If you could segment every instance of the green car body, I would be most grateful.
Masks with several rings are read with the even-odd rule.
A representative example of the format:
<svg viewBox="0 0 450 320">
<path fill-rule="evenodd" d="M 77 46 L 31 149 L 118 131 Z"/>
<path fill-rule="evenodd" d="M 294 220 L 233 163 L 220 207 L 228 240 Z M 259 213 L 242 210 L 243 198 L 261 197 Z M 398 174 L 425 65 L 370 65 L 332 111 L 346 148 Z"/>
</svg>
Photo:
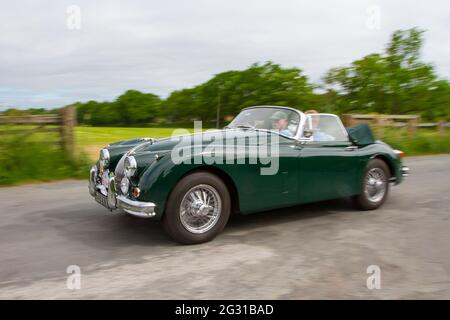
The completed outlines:
<svg viewBox="0 0 450 320">
<path fill-rule="evenodd" d="M 265 175 L 260 174 L 262 169 L 267 168 L 268 164 L 251 163 L 253 138 L 260 134 L 260 130 L 249 128 L 229 128 L 222 131 L 196 133 L 188 137 L 194 141 L 200 141 L 200 147 L 192 148 L 183 157 L 184 161 L 178 164 L 173 161 L 173 154 L 179 154 L 181 136 L 163 139 L 141 139 L 129 140 L 111 144 L 105 148 L 109 155 L 108 164 L 109 175 L 114 177 L 115 190 L 120 190 L 120 180 L 124 175 L 124 162 L 126 157 L 132 155 L 137 163 L 136 171 L 130 179 L 130 186 L 125 197 L 132 201 L 154 204 L 152 218 L 160 219 L 164 216 L 170 194 L 181 179 L 196 171 L 208 171 L 222 179 L 230 193 L 233 211 L 245 214 L 313 202 L 358 195 L 362 193 L 364 175 L 368 162 L 372 159 L 378 158 L 385 162 L 389 169 L 390 182 L 398 184 L 406 173 L 407 168 L 403 167 L 399 152 L 379 140 L 361 144 L 355 139 L 340 142 L 332 141 L 318 142 L 281 135 L 276 132 L 267 132 L 270 141 L 276 136 L 278 155 L 278 169 L 275 174 Z M 215 162 L 207 147 L 216 135 L 226 132 L 247 151 L 244 155 L 234 154 L 234 163 Z M 214 142 L 216 147 L 225 149 L 228 143 L 225 139 L 219 142 Z M 98 177 L 98 171 L 103 169 L 100 160 L 93 169 Z M 136 187 L 140 191 L 137 197 L 134 191 Z M 95 186 L 99 180 L 90 181 Z M 194 161 L 200 157 L 205 161 Z M 209 143 L 201 144 L 203 140 Z"/>
</svg>

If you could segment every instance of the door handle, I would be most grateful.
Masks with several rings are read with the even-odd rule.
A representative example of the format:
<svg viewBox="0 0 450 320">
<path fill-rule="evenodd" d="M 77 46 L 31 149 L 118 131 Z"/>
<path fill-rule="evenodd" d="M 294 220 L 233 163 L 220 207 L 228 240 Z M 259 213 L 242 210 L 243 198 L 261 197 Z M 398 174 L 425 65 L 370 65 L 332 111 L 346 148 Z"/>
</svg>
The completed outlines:
<svg viewBox="0 0 450 320">
<path fill-rule="evenodd" d="M 354 151 L 358 149 L 358 147 L 356 146 L 349 146 L 344 149 L 347 151 Z"/>
</svg>

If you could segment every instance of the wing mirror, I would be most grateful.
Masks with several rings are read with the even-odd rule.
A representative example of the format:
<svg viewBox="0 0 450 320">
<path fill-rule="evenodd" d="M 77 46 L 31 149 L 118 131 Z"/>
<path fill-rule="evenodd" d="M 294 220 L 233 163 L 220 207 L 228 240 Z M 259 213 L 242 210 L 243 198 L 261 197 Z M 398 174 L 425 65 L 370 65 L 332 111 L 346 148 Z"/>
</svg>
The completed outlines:
<svg viewBox="0 0 450 320">
<path fill-rule="evenodd" d="M 313 131 L 308 129 L 305 129 L 303 132 L 303 137 L 308 138 L 309 138 L 313 135 Z"/>
</svg>

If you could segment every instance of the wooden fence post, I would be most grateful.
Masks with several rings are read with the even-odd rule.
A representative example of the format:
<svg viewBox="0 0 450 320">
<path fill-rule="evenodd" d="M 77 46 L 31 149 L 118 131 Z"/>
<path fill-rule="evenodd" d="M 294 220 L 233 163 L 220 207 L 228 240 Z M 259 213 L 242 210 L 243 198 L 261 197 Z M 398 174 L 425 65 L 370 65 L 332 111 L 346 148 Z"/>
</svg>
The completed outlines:
<svg viewBox="0 0 450 320">
<path fill-rule="evenodd" d="M 374 123 L 375 133 L 378 138 L 381 138 L 383 134 L 383 127 L 382 129 L 383 124 L 383 120 L 382 115 L 378 114 L 374 116 Z"/>
<path fill-rule="evenodd" d="M 407 126 L 408 130 L 408 134 L 410 137 L 414 137 L 416 132 L 417 120 L 417 118 L 413 119 L 410 119 L 408 122 Z"/>
<path fill-rule="evenodd" d="M 68 106 L 61 109 L 61 116 L 62 120 L 61 127 L 61 136 L 62 146 L 65 152 L 70 156 L 74 156 L 75 152 L 75 143 L 74 130 L 76 122 L 76 109 L 72 106 Z"/>
<path fill-rule="evenodd" d="M 444 135 L 445 133 L 445 121 L 441 121 L 443 120 L 439 121 L 438 120 L 437 127 L 439 134 Z"/>
</svg>

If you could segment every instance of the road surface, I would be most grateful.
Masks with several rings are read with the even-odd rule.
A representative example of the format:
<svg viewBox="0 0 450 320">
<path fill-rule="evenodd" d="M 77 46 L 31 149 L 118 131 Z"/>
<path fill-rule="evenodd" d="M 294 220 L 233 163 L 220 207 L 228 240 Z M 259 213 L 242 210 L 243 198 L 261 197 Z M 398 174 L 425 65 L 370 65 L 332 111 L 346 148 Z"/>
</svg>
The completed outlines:
<svg viewBox="0 0 450 320">
<path fill-rule="evenodd" d="M 90 198 L 85 181 L 70 181 L 5 188 L 0 188 L 0 299 L 34 298 L 41 299 L 67 298 L 108 299 L 116 298 L 135 299 L 268 299 L 357 298 L 383 299 L 396 298 L 450 298 L 450 155 L 428 157 L 407 158 L 406 162 L 411 168 L 412 174 L 404 183 L 392 189 L 388 200 L 380 210 L 366 212 L 355 211 L 347 199 L 300 206 L 251 215 L 233 217 L 223 234 L 210 243 L 192 246 L 180 246 L 170 240 L 157 222 L 119 214 L 111 214 Z M 68 276 L 67 267 L 77 265 L 81 271 L 80 289 L 70 290 L 67 285 Z M 380 289 L 367 289 L 367 279 L 376 275 L 378 266 L 380 273 Z M 73 275 L 69 280 L 69 287 L 76 285 Z"/>
</svg>

